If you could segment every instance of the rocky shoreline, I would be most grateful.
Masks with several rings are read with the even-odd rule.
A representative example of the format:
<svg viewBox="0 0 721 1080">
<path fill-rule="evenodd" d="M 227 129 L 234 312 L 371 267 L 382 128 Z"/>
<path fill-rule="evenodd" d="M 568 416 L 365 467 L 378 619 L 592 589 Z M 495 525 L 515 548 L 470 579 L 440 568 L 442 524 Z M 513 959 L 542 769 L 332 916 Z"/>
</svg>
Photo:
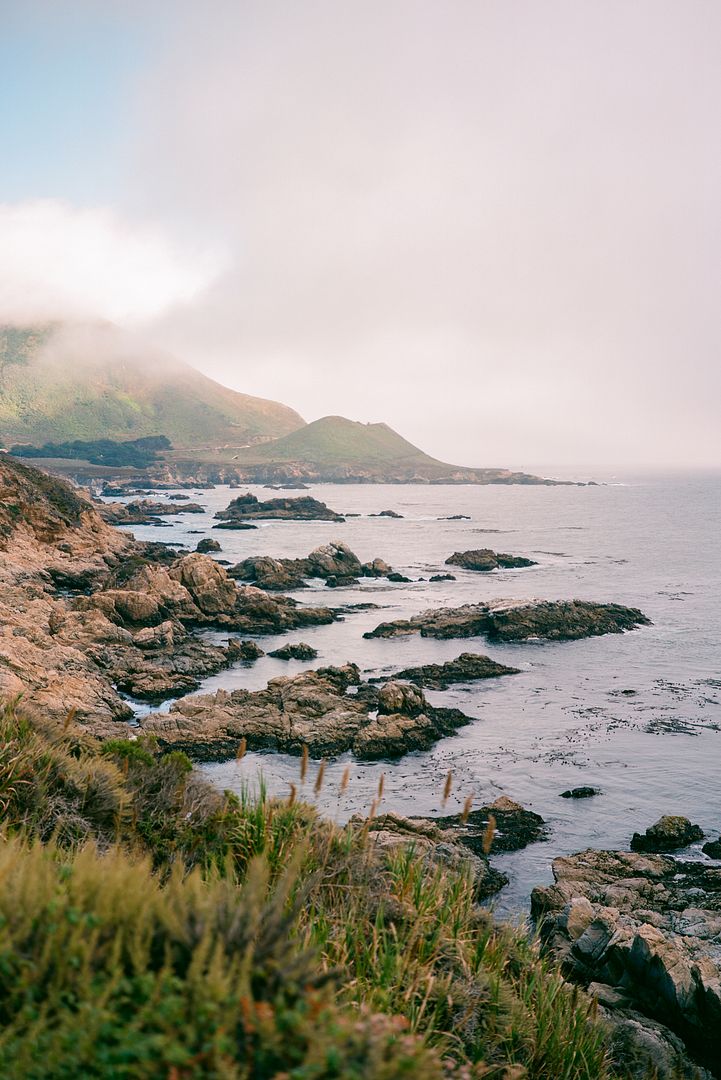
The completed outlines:
<svg viewBox="0 0 721 1080">
<path fill-rule="evenodd" d="M 367 577 L 393 580 L 393 568 L 380 558 L 364 563 L 342 541 L 332 541 L 297 559 L 251 556 L 227 570 L 207 554 L 140 542 L 108 523 L 129 524 L 64 484 L 7 457 L 0 460 L 0 692 L 8 699 L 23 695 L 26 708 L 63 723 L 69 718 L 101 738 L 152 735 L 163 749 L 187 749 L 197 760 L 222 760 L 244 747 L 324 758 L 350 753 L 359 761 L 396 758 L 427 747 L 472 721 L 461 710 L 436 706 L 423 692 L 518 672 L 479 653 L 463 653 L 452 660 L 403 668 L 384 680 L 364 678 L 353 662 L 272 678 L 263 689 L 194 694 L 205 678 L 235 664 L 251 664 L 265 653 L 254 637 L 333 624 L 343 614 L 330 606 L 303 604 L 284 594 L 318 580 L 352 585 Z M 567 977 L 595 996 L 628 1060 L 638 1060 L 638 1077 L 651 1062 L 659 1078 L 718 1076 L 721 1057 L 721 868 L 701 856 L 667 854 L 704 839 L 697 826 L 672 816 L 633 836 L 631 851 L 585 851 L 553 862 L 555 884 L 534 889 L 532 908 L 546 951 L 562 964 Z M 481 636 L 498 643 L 529 640 L 566 641 L 633 630 L 650 622 L 639 609 L 586 601 L 497 601 L 433 609 L 410 618 L 381 623 L 365 636 L 384 639 L 415 634 L 440 640 Z M 503 798 L 460 814 L 428 818 L 375 815 L 367 826 L 376 844 L 389 850 L 408 845 L 433 864 L 468 865 L 480 900 L 493 896 L 508 880 L 490 861 L 496 855 L 548 837 L 548 828 L 537 814 Z M 269 652 L 278 659 L 312 661 L 317 651 L 311 643 L 296 640 Z M 186 499 L 138 506 L 140 514 L 195 512 Z M 175 698 L 167 711 L 136 717 L 127 698 L 155 703 Z M 579 787 L 563 794 L 579 798 L 597 789 Z M 712 858 L 721 848 L 712 840 L 703 851 Z"/>
<path fill-rule="evenodd" d="M 536 888 L 532 895 L 532 914 L 539 928 L 545 951 L 561 964 L 567 977 L 583 986 L 600 1004 L 622 1039 L 634 1039 L 640 1066 L 652 1065 L 658 1078 L 716 1076 L 721 1075 L 721 866 L 663 855 L 623 851 L 589 850 L 553 860 L 554 885 Z M 686 1046 L 701 1066 L 687 1059 Z"/>
</svg>

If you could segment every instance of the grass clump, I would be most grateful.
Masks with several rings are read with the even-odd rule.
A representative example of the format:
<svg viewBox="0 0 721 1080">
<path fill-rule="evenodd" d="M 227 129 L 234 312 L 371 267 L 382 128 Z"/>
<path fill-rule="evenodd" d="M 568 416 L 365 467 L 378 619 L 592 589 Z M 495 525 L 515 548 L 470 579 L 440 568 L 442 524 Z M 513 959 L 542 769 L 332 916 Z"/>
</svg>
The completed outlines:
<svg viewBox="0 0 721 1080">
<path fill-rule="evenodd" d="M 332 826 L 302 802 L 216 793 L 198 777 L 183 754 L 160 755 L 150 741 L 89 739 L 70 722 L 64 729 L 30 720 L 10 705 L 0 711 L 0 812 L 5 838 L 0 847 L 0 1075 L 35 1078 L 213 1078 L 319 1080 L 325 1078 L 541 1080 L 610 1080 L 605 1033 L 586 1001 L 547 966 L 523 931 L 499 926 L 476 903 L 470 874 L 427 862 L 410 848 L 383 850 L 366 828 Z"/>
</svg>

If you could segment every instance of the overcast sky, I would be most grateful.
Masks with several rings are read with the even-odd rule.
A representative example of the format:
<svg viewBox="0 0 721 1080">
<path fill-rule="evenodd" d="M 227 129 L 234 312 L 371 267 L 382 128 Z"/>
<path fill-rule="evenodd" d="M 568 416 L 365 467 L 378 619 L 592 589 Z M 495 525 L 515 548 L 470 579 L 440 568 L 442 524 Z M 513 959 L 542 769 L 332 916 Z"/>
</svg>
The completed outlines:
<svg viewBox="0 0 721 1080">
<path fill-rule="evenodd" d="M 721 465 L 721 56 L 721 5 L 715 0 L 249 0 L 117 0 L 0 0 L 0 319 L 107 318 L 132 327 L 236 389 L 283 400 L 310 419 L 330 413 L 387 422 L 434 455 L 468 465 Z"/>
</svg>

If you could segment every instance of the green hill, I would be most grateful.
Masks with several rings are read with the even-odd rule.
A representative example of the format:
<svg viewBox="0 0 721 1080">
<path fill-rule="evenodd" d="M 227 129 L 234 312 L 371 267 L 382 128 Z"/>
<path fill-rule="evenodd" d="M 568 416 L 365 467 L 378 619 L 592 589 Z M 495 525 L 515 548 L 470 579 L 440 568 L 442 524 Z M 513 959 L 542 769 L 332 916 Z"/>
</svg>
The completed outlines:
<svg viewBox="0 0 721 1080">
<path fill-rule="evenodd" d="M 192 454 L 193 461 L 220 466 L 230 466 L 241 479 L 248 481 L 277 481 L 296 479 L 313 481 L 360 482 L 531 483 L 545 482 L 536 477 L 501 469 L 469 468 L 448 464 L 430 456 L 406 440 L 385 423 L 361 423 L 338 416 L 328 416 L 308 424 L 280 438 L 247 448 L 226 448 Z M 190 465 L 188 453 L 181 451 L 166 455 L 181 467 Z"/>
<path fill-rule="evenodd" d="M 365 467 L 373 466 L 407 468 L 443 466 L 441 462 L 424 453 L 384 423 L 366 424 L 350 420 L 340 416 L 327 416 L 268 444 L 243 450 L 239 455 L 240 462 L 300 462 L 323 466 L 339 465 Z"/>
<path fill-rule="evenodd" d="M 237 448 L 260 440 L 281 437 L 304 425 L 302 417 L 286 405 L 236 392 L 219 384 L 183 362 L 131 347 L 112 326 L 94 328 L 75 354 L 71 343 L 56 349 L 49 347 L 66 331 L 52 327 L 0 327 L 0 444 L 60 442 L 77 439 L 130 439 L 153 435 L 166 435 L 176 447 L 215 447 L 229 443 Z"/>
</svg>

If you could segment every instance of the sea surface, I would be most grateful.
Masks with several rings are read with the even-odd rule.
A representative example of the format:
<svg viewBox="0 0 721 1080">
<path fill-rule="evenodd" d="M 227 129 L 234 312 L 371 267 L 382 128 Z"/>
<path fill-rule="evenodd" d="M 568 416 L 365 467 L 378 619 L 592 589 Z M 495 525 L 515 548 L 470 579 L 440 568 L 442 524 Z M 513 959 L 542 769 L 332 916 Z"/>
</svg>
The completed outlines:
<svg viewBox="0 0 721 1080">
<path fill-rule="evenodd" d="M 205 680 L 202 690 L 264 687 L 270 677 L 353 660 L 366 676 L 387 675 L 407 666 L 451 659 L 465 651 L 481 652 L 522 670 L 520 674 L 426 694 L 432 702 L 462 709 L 473 721 L 426 753 L 412 753 L 397 761 L 358 763 L 349 754 L 329 764 L 317 806 L 338 821 L 368 810 L 385 773 L 383 810 L 422 815 L 457 812 L 469 794 L 482 806 L 504 793 L 542 815 L 548 824 L 549 839 L 492 860 L 511 880 L 493 902 L 501 916 L 523 917 L 533 885 L 550 882 L 553 857 L 591 847 L 627 847 L 631 836 L 665 813 L 686 814 L 715 840 L 721 827 L 721 473 L 613 477 L 595 487 L 314 485 L 306 492 L 278 492 L 282 495 L 310 494 L 339 512 L 358 514 L 343 523 L 266 522 L 253 531 L 212 531 L 213 514 L 246 489 L 264 500 L 277 494 L 259 487 L 183 491 L 208 511 L 167 519 L 168 527 L 133 527 L 136 537 L 194 546 L 204 535 L 219 539 L 223 549 L 216 557 L 233 563 L 251 555 L 299 557 L 333 538 L 345 541 L 363 562 L 380 556 L 414 581 L 407 585 L 366 579 L 353 588 L 331 590 L 320 583 L 294 594 L 300 602 L 336 606 L 372 602 L 380 609 L 348 613 L 341 623 L 257 639 L 267 651 L 286 641 L 306 641 L 320 652 L 313 663 L 265 659 L 241 664 Z M 427 609 L 507 597 L 607 601 L 642 608 L 653 624 L 632 632 L 572 642 L 489 645 L 483 638 L 439 641 L 419 637 L 364 640 L 362 634 L 382 621 L 407 617 Z M 299 778 L 299 760 L 281 753 L 248 753 L 245 759 L 202 766 L 212 783 L 234 791 L 263 782 L 271 793 L 285 795 Z M 481 547 L 529 556 L 539 564 L 529 569 L 475 573 L 443 565 L 452 552 Z M 579 785 L 599 786 L 603 794 L 580 801 L 559 798 L 561 791 Z M 444 811 L 441 807 L 443 785 L 450 770 L 454 787 Z M 450 570 L 457 580 L 430 584 L 429 575 Z M 343 796 L 337 790 L 347 764 L 352 778 Z M 404 515 L 401 520 L 370 516 L 388 508 Z M 443 520 L 455 514 L 469 515 L 470 520 Z M 305 795 L 312 800 L 313 770 Z"/>
</svg>

